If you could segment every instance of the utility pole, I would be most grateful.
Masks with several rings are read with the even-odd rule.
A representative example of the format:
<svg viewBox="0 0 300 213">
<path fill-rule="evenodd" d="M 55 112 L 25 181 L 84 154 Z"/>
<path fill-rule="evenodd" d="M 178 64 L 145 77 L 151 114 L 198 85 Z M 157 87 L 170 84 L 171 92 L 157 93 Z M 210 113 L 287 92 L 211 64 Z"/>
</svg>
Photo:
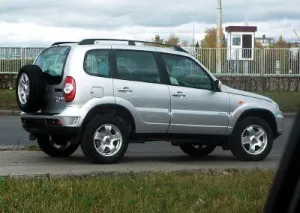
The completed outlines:
<svg viewBox="0 0 300 213">
<path fill-rule="evenodd" d="M 222 38 L 222 4 L 221 0 L 217 0 L 217 59 L 216 57 L 217 64 L 217 68 L 216 72 L 219 73 L 221 73 L 221 56 Z"/>
<path fill-rule="evenodd" d="M 245 26 L 248 26 L 249 25 L 248 18 L 248 0 L 245 0 Z M 245 60 L 247 61 L 244 61 L 243 66 L 244 66 L 243 71 L 244 74 L 248 74 L 249 72 L 249 61 Z M 249 52 L 249 51 L 247 48 L 245 51 Z"/>
<path fill-rule="evenodd" d="M 195 44 L 195 25 L 193 23 L 193 40 L 192 45 L 194 48 Z"/>
<path fill-rule="evenodd" d="M 295 29 L 294 28 L 294 32 L 298 40 L 298 42 L 300 42 L 300 38 L 297 33 Z"/>
<path fill-rule="evenodd" d="M 245 26 L 248 26 L 248 0 L 245 0 L 245 11 L 246 9 L 245 14 Z"/>
</svg>

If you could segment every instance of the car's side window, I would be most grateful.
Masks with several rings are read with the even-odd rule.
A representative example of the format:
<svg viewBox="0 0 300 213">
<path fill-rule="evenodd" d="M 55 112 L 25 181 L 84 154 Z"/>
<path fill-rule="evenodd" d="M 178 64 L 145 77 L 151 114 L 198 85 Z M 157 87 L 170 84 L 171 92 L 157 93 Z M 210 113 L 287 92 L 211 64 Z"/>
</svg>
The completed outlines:
<svg viewBox="0 0 300 213">
<path fill-rule="evenodd" d="M 163 59 L 167 69 L 171 83 L 172 85 L 190 87 L 192 88 L 212 90 L 212 85 L 211 80 L 209 76 L 202 67 L 197 64 L 196 62 L 191 59 L 187 57 L 175 55 L 167 54 L 162 54 Z"/>
<path fill-rule="evenodd" d="M 108 77 L 110 74 L 110 69 L 109 50 L 90 50 L 92 51 L 88 51 L 85 57 L 84 64 L 84 70 L 89 74 L 98 76 L 103 77 Z"/>
<path fill-rule="evenodd" d="M 116 53 L 117 68 L 118 72 L 118 77 L 119 79 L 135 81 L 139 81 L 151 83 L 160 83 L 160 77 L 158 67 L 155 60 L 154 54 L 151 52 L 140 51 L 124 50 L 117 50 Z"/>
</svg>

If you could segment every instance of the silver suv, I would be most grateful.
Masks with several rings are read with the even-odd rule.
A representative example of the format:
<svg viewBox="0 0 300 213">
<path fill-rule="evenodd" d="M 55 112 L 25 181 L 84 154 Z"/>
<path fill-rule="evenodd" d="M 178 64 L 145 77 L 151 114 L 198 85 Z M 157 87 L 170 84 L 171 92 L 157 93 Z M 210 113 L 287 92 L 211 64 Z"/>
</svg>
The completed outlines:
<svg viewBox="0 0 300 213">
<path fill-rule="evenodd" d="M 169 141 L 175 146 L 179 146 L 184 153 L 196 157 L 202 157 L 211 153 L 217 146 L 221 146 L 224 150 L 230 150 L 239 160 L 254 161 L 263 160 L 270 152 L 274 141 L 283 131 L 283 116 L 277 104 L 269 98 L 255 94 L 234 89 L 224 85 L 218 80 L 198 61 L 179 46 L 169 47 L 142 41 L 102 39 L 86 39 L 80 42 L 58 42 L 41 52 L 32 65 L 26 65 L 21 68 L 17 78 L 16 91 L 17 103 L 22 111 L 21 118 L 23 128 L 30 133 L 30 140 L 36 140 L 42 151 L 53 157 L 65 157 L 71 155 L 80 145 L 86 157 L 97 163 L 114 163 L 121 160 L 126 152 L 129 143 L 142 143 L 148 141 Z"/>
</svg>

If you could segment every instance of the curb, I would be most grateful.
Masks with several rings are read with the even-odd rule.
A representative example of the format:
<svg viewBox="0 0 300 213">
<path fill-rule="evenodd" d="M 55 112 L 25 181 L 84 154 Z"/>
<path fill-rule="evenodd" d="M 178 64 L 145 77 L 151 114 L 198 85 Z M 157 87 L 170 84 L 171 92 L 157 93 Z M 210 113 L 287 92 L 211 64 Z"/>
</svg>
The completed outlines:
<svg viewBox="0 0 300 213">
<path fill-rule="evenodd" d="M 41 151 L 41 149 L 37 146 L 39 145 L 26 145 L 28 146 L 20 145 L 0 145 L 0 152 L 6 151 L 10 151 L 14 152 L 19 151 L 28 151 L 32 152 L 35 151 L 33 152 Z"/>
<path fill-rule="evenodd" d="M 26 146 L 16 145 L 14 146 L 0 146 L 0 151 L 21 151 L 26 150 Z"/>
<path fill-rule="evenodd" d="M 21 174 L 13 175 L 0 175 L 0 177 L 8 177 L 11 179 L 27 179 L 25 180 L 48 178 L 72 178 L 76 177 L 83 178 L 100 177 L 98 176 L 107 177 L 117 177 L 121 175 L 137 175 L 142 176 L 160 174 L 178 174 L 197 173 L 201 174 L 224 175 L 230 175 L 230 173 L 237 171 L 268 171 L 269 169 L 246 168 L 238 169 L 215 168 L 209 169 L 203 168 L 189 169 L 183 170 L 185 169 L 173 170 L 156 170 L 158 171 L 148 170 L 137 171 L 135 170 L 129 169 L 122 171 L 101 171 L 76 173 L 54 174 L 49 173 L 35 174 L 25 174 L 19 175 Z"/>
<path fill-rule="evenodd" d="M 20 116 L 21 111 L 15 110 L 0 110 L 0 116 Z"/>
<path fill-rule="evenodd" d="M 295 118 L 297 115 L 297 113 L 283 113 L 283 116 L 286 118 Z"/>
</svg>

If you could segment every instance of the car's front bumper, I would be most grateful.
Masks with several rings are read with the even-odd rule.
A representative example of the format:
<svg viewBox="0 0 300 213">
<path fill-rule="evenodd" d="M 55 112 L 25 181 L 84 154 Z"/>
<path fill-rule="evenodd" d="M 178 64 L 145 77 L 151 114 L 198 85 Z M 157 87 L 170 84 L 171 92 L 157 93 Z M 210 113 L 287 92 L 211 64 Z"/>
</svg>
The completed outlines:
<svg viewBox="0 0 300 213">
<path fill-rule="evenodd" d="M 275 115 L 276 122 L 277 126 L 277 135 L 275 136 L 276 138 L 280 136 L 284 131 L 284 117 L 282 113 L 279 113 Z"/>
</svg>

